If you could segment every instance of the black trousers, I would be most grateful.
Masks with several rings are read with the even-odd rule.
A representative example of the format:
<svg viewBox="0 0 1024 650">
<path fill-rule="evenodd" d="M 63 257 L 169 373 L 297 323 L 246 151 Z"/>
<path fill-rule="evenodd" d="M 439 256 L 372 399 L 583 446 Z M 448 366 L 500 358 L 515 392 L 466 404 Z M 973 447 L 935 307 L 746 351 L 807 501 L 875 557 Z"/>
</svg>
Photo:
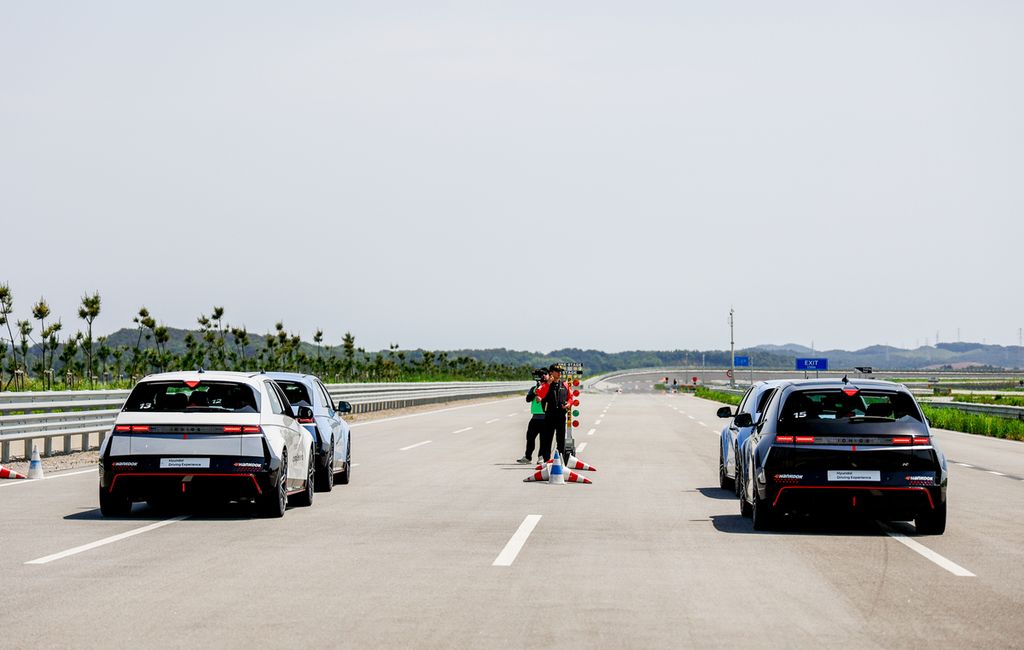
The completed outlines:
<svg viewBox="0 0 1024 650">
<path fill-rule="evenodd" d="M 544 428 L 545 419 L 542 417 L 534 417 L 529 421 L 526 433 L 526 447 L 525 458 L 532 458 L 536 445 L 538 435 L 541 435 Z"/>
<path fill-rule="evenodd" d="M 565 453 L 566 419 L 564 415 L 554 418 L 546 418 L 541 433 L 539 451 L 545 460 L 551 459 L 551 446 L 553 437 L 556 440 L 558 452 L 562 455 L 564 461 Z"/>
</svg>

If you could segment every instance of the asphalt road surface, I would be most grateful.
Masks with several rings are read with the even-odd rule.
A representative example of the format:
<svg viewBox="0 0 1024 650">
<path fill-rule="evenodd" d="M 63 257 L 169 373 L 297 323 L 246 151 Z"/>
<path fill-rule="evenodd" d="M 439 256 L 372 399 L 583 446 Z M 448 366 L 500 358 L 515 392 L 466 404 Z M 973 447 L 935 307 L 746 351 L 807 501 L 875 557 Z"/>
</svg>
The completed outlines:
<svg viewBox="0 0 1024 650">
<path fill-rule="evenodd" d="M 945 536 L 914 537 L 912 525 L 814 520 L 772 533 L 755 533 L 730 494 L 717 488 L 717 404 L 684 395 L 646 394 L 584 394 L 579 456 L 597 467 L 592 486 L 522 483 L 529 468 L 513 463 L 522 453 L 528 406 L 518 398 L 358 424 L 353 428 L 353 483 L 316 496 L 313 508 L 291 508 L 282 520 L 255 519 L 237 505 L 174 516 L 137 504 L 130 519 L 102 519 L 97 508 L 95 470 L 78 470 L 38 481 L 0 482 L 0 628 L 5 647 L 99 646 L 540 648 L 757 647 L 1020 647 L 1024 642 L 1024 445 L 945 432 L 935 434 L 951 459 L 949 527 Z"/>
</svg>

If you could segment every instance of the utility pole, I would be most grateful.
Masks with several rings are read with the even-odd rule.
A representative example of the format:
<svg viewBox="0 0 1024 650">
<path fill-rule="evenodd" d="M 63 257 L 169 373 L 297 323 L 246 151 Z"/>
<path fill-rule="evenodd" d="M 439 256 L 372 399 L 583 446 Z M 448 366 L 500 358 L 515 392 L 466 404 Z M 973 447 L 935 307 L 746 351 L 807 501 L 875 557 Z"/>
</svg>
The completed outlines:
<svg viewBox="0 0 1024 650">
<path fill-rule="evenodd" d="M 730 308 L 729 316 L 730 334 L 730 350 L 731 354 L 730 359 L 731 368 L 730 379 L 730 386 L 735 389 L 735 353 L 734 330 L 734 309 Z"/>
</svg>

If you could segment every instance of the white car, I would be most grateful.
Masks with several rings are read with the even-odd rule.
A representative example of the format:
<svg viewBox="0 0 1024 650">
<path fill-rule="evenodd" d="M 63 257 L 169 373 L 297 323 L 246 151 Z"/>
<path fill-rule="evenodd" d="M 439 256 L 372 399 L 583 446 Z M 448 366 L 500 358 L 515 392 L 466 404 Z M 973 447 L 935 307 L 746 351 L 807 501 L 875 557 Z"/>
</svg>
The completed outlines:
<svg viewBox="0 0 1024 650">
<path fill-rule="evenodd" d="M 254 501 L 265 516 L 282 517 L 290 495 L 296 505 L 311 506 L 314 492 L 314 441 L 310 433 L 296 418 L 313 417 L 308 407 L 299 406 L 294 412 L 281 388 L 264 373 L 212 372 L 168 372 L 145 377 L 134 387 L 116 419 L 114 428 L 99 449 L 99 502 L 103 516 L 127 516 L 135 501 L 161 502 L 171 498 L 217 498 Z"/>
</svg>

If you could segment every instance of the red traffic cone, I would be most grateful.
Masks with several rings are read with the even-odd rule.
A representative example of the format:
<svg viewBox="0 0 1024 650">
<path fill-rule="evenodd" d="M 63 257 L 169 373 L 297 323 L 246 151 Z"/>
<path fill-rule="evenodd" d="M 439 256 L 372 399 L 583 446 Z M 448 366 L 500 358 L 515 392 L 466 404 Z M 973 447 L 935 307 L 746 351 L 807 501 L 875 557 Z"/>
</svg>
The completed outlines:
<svg viewBox="0 0 1024 650">
<path fill-rule="evenodd" d="M 0 467 L 0 479 L 28 479 L 25 475 L 19 473 L 1 466 Z"/>
<path fill-rule="evenodd" d="M 547 467 L 537 469 L 533 474 L 523 479 L 523 482 L 545 482 L 549 480 L 549 471 Z"/>
<path fill-rule="evenodd" d="M 566 483 L 579 483 L 592 484 L 592 481 L 588 478 L 577 473 L 573 471 L 567 471 L 565 478 Z"/>
<path fill-rule="evenodd" d="M 566 464 L 566 468 L 572 470 L 597 471 L 595 467 L 581 461 L 571 454 Z"/>
</svg>

